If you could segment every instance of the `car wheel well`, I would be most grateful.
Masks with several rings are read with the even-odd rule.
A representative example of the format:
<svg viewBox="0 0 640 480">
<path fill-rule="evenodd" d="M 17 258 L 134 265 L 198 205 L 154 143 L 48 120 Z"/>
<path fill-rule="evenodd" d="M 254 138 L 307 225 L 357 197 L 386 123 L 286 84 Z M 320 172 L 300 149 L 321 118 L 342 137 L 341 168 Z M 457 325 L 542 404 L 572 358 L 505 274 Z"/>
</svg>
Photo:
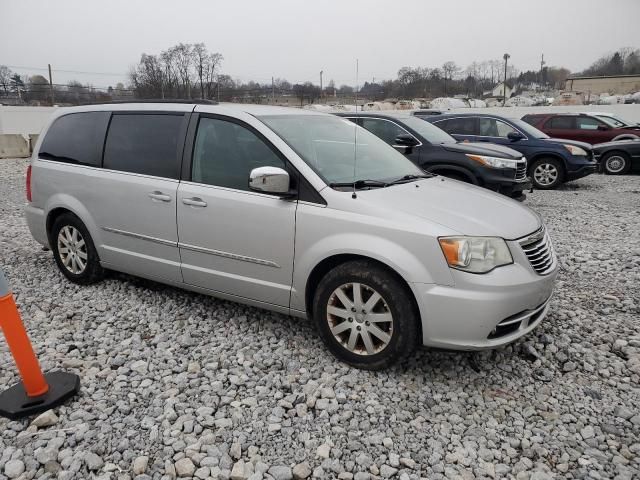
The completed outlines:
<svg viewBox="0 0 640 480">
<path fill-rule="evenodd" d="M 634 140 L 639 139 L 640 137 L 636 136 L 638 135 L 628 134 L 622 134 L 612 139 L 611 141 Z"/>
<path fill-rule="evenodd" d="M 557 155 L 551 154 L 539 154 L 527 160 L 528 164 L 527 169 L 528 167 L 528 175 L 531 175 L 531 168 L 537 161 L 547 159 L 553 159 L 559 162 L 562 170 L 561 174 L 566 175 L 566 170 L 565 163 L 563 158 Z"/>
<path fill-rule="evenodd" d="M 70 214 L 76 216 L 75 213 L 68 209 L 62 207 L 58 207 L 51 210 L 48 214 L 46 220 L 46 231 L 48 238 L 50 246 L 51 244 L 51 230 L 57 218 L 64 214 Z"/>
<path fill-rule="evenodd" d="M 396 277 L 407 290 L 413 302 L 413 306 L 419 316 L 419 308 L 413 292 L 403 277 L 395 270 L 386 264 L 373 258 L 362 255 L 354 254 L 337 254 L 323 260 L 312 269 L 307 281 L 305 291 L 305 307 L 309 318 L 312 319 L 312 306 L 313 300 L 317 287 L 324 276 L 331 270 L 344 263 L 356 260 L 365 260 L 374 262 Z M 422 323 L 418 322 L 420 337 L 422 339 Z"/>
</svg>

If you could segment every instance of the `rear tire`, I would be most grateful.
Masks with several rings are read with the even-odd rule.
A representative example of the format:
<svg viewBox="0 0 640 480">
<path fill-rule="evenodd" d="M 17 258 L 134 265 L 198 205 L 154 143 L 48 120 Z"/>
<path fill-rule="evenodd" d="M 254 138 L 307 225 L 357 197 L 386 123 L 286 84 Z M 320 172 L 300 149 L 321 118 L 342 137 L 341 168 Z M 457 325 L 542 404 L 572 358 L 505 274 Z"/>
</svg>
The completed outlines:
<svg viewBox="0 0 640 480">
<path fill-rule="evenodd" d="M 85 226 L 79 218 L 70 213 L 65 213 L 56 218 L 51 229 L 50 236 L 51 248 L 57 265 L 66 278 L 76 284 L 87 285 L 100 281 L 104 276 L 105 272 L 100 264 L 98 255 L 91 237 Z"/>
<path fill-rule="evenodd" d="M 313 316 L 321 337 L 327 347 L 339 360 L 360 369 L 379 370 L 390 366 L 413 352 L 420 338 L 418 324 L 420 320 L 412 295 L 396 275 L 371 260 L 356 260 L 339 265 L 325 275 L 315 291 L 313 307 Z"/>
<path fill-rule="evenodd" d="M 533 162 L 529 170 L 529 174 L 534 188 L 544 190 L 554 189 L 564 181 L 564 168 L 560 161 L 553 158 L 542 158 Z"/>
<path fill-rule="evenodd" d="M 627 154 L 623 152 L 613 151 L 615 152 L 609 152 L 604 155 L 601 161 L 603 166 L 604 172 L 610 175 L 622 175 L 628 173 L 631 168 L 631 160 Z"/>
</svg>

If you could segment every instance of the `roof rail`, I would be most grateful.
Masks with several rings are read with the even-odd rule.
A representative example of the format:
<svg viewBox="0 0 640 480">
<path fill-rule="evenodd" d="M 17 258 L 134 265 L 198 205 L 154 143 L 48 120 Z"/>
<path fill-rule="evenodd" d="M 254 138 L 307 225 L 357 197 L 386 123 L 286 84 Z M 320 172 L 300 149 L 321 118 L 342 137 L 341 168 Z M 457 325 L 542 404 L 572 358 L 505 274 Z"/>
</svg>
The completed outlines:
<svg viewBox="0 0 640 480">
<path fill-rule="evenodd" d="M 172 104 L 170 103 L 183 104 L 193 104 L 216 105 L 219 103 L 213 100 L 205 99 L 133 99 L 131 100 L 118 100 L 98 102 L 90 102 L 80 104 L 82 105 L 97 105 L 118 104 L 141 103 L 165 103 Z"/>
</svg>

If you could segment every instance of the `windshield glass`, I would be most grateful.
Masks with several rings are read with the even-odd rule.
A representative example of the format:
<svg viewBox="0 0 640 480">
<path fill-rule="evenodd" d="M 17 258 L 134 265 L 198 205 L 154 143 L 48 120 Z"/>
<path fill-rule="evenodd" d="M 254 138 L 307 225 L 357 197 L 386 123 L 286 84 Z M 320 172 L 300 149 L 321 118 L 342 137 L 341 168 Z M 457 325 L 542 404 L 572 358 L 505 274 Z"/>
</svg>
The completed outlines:
<svg viewBox="0 0 640 480">
<path fill-rule="evenodd" d="M 457 143 L 456 139 L 438 127 L 433 125 L 425 120 L 415 116 L 403 118 L 401 120 L 405 125 L 414 130 L 426 140 L 430 143 L 434 144 L 451 143 Z"/>
<path fill-rule="evenodd" d="M 597 115 L 597 119 L 598 118 L 606 123 L 610 126 L 618 128 L 630 125 L 632 125 L 631 123 L 618 117 L 615 117 L 607 115 Z"/>
<path fill-rule="evenodd" d="M 546 139 L 551 138 L 543 132 L 534 127 L 528 123 L 522 120 L 516 119 L 509 119 L 511 123 L 512 123 L 528 137 L 538 139 Z"/>
<path fill-rule="evenodd" d="M 360 180 L 390 181 L 409 175 L 420 175 L 424 173 L 408 159 L 374 135 L 346 119 L 327 115 L 283 115 L 263 116 L 257 117 L 284 140 L 327 184 Z"/>
</svg>

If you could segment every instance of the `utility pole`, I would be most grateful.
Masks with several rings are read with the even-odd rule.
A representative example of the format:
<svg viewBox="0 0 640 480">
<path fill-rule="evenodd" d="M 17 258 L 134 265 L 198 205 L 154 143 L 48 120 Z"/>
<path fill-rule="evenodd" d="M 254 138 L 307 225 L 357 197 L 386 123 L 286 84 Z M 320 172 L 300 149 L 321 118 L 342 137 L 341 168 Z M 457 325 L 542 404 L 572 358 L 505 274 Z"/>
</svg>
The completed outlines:
<svg viewBox="0 0 640 480">
<path fill-rule="evenodd" d="M 506 52 L 503 56 L 504 62 L 504 72 L 503 93 L 503 108 L 506 104 L 506 92 L 507 84 L 506 86 L 507 74 L 507 68 L 508 60 L 511 56 L 507 53 Z"/>
<path fill-rule="evenodd" d="M 48 64 L 48 68 L 49 80 L 50 87 L 51 105 L 53 106 L 55 102 L 54 91 L 53 83 L 52 82 L 52 73 L 51 66 L 52 65 Z"/>
<path fill-rule="evenodd" d="M 323 70 L 321 70 L 320 73 L 320 98 L 322 104 L 323 94 Z"/>
<path fill-rule="evenodd" d="M 275 89 L 274 78 L 272 75 L 272 104 L 275 105 Z"/>
<path fill-rule="evenodd" d="M 541 56 L 540 71 L 540 83 L 542 86 L 543 82 L 543 70 L 545 63 L 544 59 L 544 55 L 543 52 Z"/>
</svg>

